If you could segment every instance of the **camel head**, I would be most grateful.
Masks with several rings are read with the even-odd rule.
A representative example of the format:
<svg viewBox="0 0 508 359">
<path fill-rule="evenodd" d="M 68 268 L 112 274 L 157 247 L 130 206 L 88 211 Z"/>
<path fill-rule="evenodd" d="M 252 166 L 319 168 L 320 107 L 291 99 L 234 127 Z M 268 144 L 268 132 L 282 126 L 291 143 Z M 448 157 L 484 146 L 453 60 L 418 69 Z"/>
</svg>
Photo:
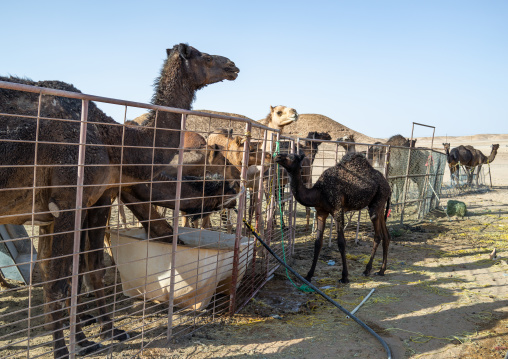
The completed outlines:
<svg viewBox="0 0 508 359">
<path fill-rule="evenodd" d="M 450 147 L 450 143 L 443 143 L 443 144 L 445 151 L 449 151 Z"/>
<path fill-rule="evenodd" d="M 306 140 L 305 142 L 305 146 L 312 147 L 313 150 L 317 150 L 317 149 L 322 142 L 317 140 L 331 140 L 331 136 L 326 132 L 318 132 L 314 131 L 308 133 L 306 138 L 311 139 L 315 140 L 314 141 L 310 141 Z"/>
<path fill-rule="evenodd" d="M 191 46 L 182 43 L 174 46 L 172 49 L 166 49 L 168 58 L 163 67 L 170 66 L 174 67 L 174 62 L 179 61 L 183 62 L 183 68 L 189 76 L 193 77 L 193 82 L 195 89 L 199 89 L 207 85 L 226 80 L 232 81 L 236 79 L 240 70 L 236 66 L 234 62 L 225 57 L 216 55 L 211 55 L 203 53 Z"/>
<path fill-rule="evenodd" d="M 270 119 L 268 126 L 274 128 L 279 129 L 279 130 L 288 125 L 292 123 L 297 121 L 299 115 L 295 109 L 284 106 L 279 105 L 274 107 L 270 106 L 270 114 L 267 116 L 271 118 Z"/>
<path fill-rule="evenodd" d="M 354 135 L 353 134 L 349 134 L 342 137 L 337 138 L 337 141 L 340 142 L 349 142 L 354 143 L 355 141 Z"/>
<path fill-rule="evenodd" d="M 313 131 L 308 133 L 307 138 L 311 139 L 320 140 L 331 140 L 331 137 L 329 133 L 325 132 L 319 132 Z"/>
<path fill-rule="evenodd" d="M 281 153 L 283 154 L 279 154 L 275 157 L 274 161 L 280 165 L 288 171 L 288 173 L 297 173 L 301 168 L 303 159 L 305 158 L 305 154 L 287 154 Z"/>
<path fill-rule="evenodd" d="M 499 147 L 499 144 L 493 144 L 492 147 L 492 151 L 497 151 Z"/>
</svg>

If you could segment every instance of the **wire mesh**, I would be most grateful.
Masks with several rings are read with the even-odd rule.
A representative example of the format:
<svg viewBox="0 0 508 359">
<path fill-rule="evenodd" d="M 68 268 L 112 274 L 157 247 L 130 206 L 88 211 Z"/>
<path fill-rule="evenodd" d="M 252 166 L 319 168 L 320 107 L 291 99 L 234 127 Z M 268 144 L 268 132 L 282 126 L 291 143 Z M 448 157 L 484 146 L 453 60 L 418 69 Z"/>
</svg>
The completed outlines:
<svg viewBox="0 0 508 359">
<path fill-rule="evenodd" d="M 36 357 L 76 355 L 114 355 L 126 347 L 141 352 L 159 338 L 172 339 L 192 332 L 240 309 L 269 278 L 275 267 L 243 227 L 241 220 L 249 211 L 247 199 L 257 198 L 255 216 L 259 223 L 271 222 L 277 215 L 275 201 L 265 194 L 275 172 L 271 154 L 277 131 L 243 119 L 109 99 L 52 89 L 0 82 L 0 88 L 8 106 L 0 107 L 0 144 L 2 153 L 0 191 L 4 200 L 0 218 L 1 285 L 0 348 L 3 357 Z M 124 108 L 123 124 L 107 117 L 95 104 L 107 103 Z M 139 113 L 140 109 L 151 110 L 148 122 L 141 127 L 127 120 L 131 113 Z M 257 180 L 248 178 L 250 167 L 259 168 Z M 223 135 L 221 143 L 212 143 L 213 135 Z M 201 131 L 187 131 L 198 123 Z M 217 129 L 226 121 L 225 131 Z M 274 230 L 273 241 L 279 241 Z"/>
</svg>

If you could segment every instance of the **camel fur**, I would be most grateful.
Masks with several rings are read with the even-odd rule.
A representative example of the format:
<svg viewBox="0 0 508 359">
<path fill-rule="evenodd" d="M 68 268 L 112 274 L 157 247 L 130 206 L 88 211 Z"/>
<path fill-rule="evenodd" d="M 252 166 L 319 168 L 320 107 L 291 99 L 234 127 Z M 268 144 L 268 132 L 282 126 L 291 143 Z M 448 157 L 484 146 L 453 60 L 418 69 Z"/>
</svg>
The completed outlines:
<svg viewBox="0 0 508 359">
<path fill-rule="evenodd" d="M 355 153 L 349 153 L 344 156 L 338 164 L 324 171 L 312 188 L 307 188 L 302 179 L 301 170 L 303 155 L 293 154 L 280 154 L 276 156 L 275 161 L 285 168 L 290 178 L 291 190 L 297 202 L 307 207 L 315 207 L 318 221 L 313 261 L 310 269 L 305 278 L 310 282 L 313 276 L 322 246 L 325 224 L 327 216 L 331 214 L 336 222 L 338 247 L 341 255 L 342 263 L 342 274 L 341 283 L 349 283 L 346 257 L 346 243 L 344 235 L 344 213 L 353 210 L 360 210 L 368 206 L 369 215 L 374 226 L 374 244 L 369 261 L 363 274 L 367 276 L 371 272 L 373 260 L 378 246 L 382 241 L 383 247 L 383 262 L 378 275 L 384 275 L 387 265 L 387 259 L 390 237 L 386 224 L 391 192 L 389 184 L 382 174 L 371 166 L 363 154 Z"/>
</svg>

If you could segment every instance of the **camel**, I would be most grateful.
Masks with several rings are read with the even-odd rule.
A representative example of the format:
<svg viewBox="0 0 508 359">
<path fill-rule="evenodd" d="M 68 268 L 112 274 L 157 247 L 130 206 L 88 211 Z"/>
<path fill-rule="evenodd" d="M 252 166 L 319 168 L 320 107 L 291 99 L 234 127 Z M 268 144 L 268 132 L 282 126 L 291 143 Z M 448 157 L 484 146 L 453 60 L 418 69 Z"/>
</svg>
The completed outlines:
<svg viewBox="0 0 508 359">
<path fill-rule="evenodd" d="M 208 214 L 209 212 L 219 210 L 223 208 L 233 208 L 236 204 L 236 198 L 237 192 L 232 184 L 219 175 L 214 175 L 203 177 L 188 176 L 182 177 L 181 188 L 180 210 L 185 213 L 193 216 L 192 220 L 194 221 L 201 217 L 203 213 Z M 122 200 L 139 220 L 147 232 L 153 228 L 157 231 L 157 221 L 162 222 L 162 226 L 169 226 L 164 218 L 160 218 L 154 210 L 152 206 L 154 205 L 175 210 L 176 192 L 176 178 L 168 176 L 165 172 L 163 172 L 154 178 L 151 188 L 145 185 L 139 185 L 128 187 L 122 190 L 121 195 Z M 160 240 L 160 232 L 154 232 L 151 237 Z M 149 212 L 152 216 L 150 218 L 146 217 Z M 168 229 L 164 235 L 171 231 L 173 229 Z"/>
<path fill-rule="evenodd" d="M 390 137 L 385 143 L 377 143 L 369 147 L 367 154 L 367 158 L 371 161 L 374 167 L 383 168 L 387 160 L 387 146 L 391 146 L 390 151 L 388 165 L 388 180 L 392 189 L 395 202 L 399 202 L 403 189 L 405 181 L 404 176 L 406 176 L 407 170 L 409 150 L 400 147 L 414 148 L 417 140 L 415 139 L 411 140 L 399 134 Z M 418 150 L 411 153 L 411 161 L 409 171 L 409 175 L 420 175 L 425 173 L 425 166 L 428 157 Z M 418 192 L 421 193 L 424 185 L 424 177 L 418 176 L 409 178 L 418 186 Z M 374 146 L 378 144 L 382 144 L 386 146 Z"/>
<path fill-rule="evenodd" d="M 262 155 L 263 141 L 249 141 L 249 156 L 246 183 L 246 189 L 251 192 L 249 212 L 251 217 L 257 202 L 257 197 L 255 193 L 259 188 L 259 181 L 261 177 L 261 163 L 271 163 L 270 148 L 267 147 L 264 158 Z M 240 171 L 243 164 L 243 152 L 244 144 L 246 140 L 246 136 L 237 136 L 233 137 L 232 130 L 224 129 L 219 129 L 208 135 L 208 145 L 216 145 L 223 149 L 227 159 Z M 296 110 L 285 106 L 279 105 L 277 106 L 270 106 L 270 111 L 265 118 L 257 122 L 266 126 L 282 132 L 284 127 L 298 120 L 298 114 Z M 261 138 L 265 135 L 261 132 Z"/>
<path fill-rule="evenodd" d="M 478 186 L 479 175 L 483 164 L 489 164 L 494 161 L 500 144 L 493 144 L 491 154 L 487 157 L 480 151 L 471 146 L 465 146 L 461 145 L 450 150 L 450 143 L 443 143 L 446 153 L 452 179 L 455 178 L 456 184 L 459 185 L 458 170 L 459 166 L 462 165 L 466 167 L 467 171 L 467 184 L 471 186 L 474 175 L 475 167 L 476 169 L 476 186 Z"/>
<path fill-rule="evenodd" d="M 84 256 L 86 261 L 103 268 L 102 251 L 108 208 L 103 206 L 112 200 L 109 189 L 121 183 L 132 183 L 151 180 L 152 176 L 161 172 L 164 165 L 171 161 L 179 144 L 180 115 L 159 110 L 150 112 L 147 126 L 122 126 L 106 115 L 92 101 L 88 105 L 87 147 L 85 157 L 83 201 L 78 205 L 85 209 L 80 223 L 75 223 L 78 146 L 69 144 L 79 143 L 81 106 L 82 100 L 43 95 L 38 109 L 38 93 L 33 93 L 0 89 L 0 113 L 11 113 L 16 116 L 2 116 L 0 123 L 0 152 L 11 154 L 0 158 L 0 186 L 3 190 L 1 199 L 0 222 L 16 224 L 33 223 L 40 226 L 39 249 L 46 317 L 46 329 L 52 331 L 55 358 L 67 358 L 69 354 L 63 334 L 63 317 L 70 299 L 74 228 L 99 228 L 87 231 L 93 249 Z M 167 50 L 168 57 L 155 84 L 154 104 L 186 109 L 190 109 L 196 91 L 209 84 L 227 80 L 235 80 L 239 71 L 233 62 L 223 56 L 209 55 L 185 44 L 179 44 Z M 102 285 L 102 271 L 89 268 L 99 307 L 102 337 L 124 340 L 129 337 L 125 332 L 114 328 L 107 314 Z M 37 81 L 0 77 L 0 81 L 4 81 L 74 92 L 80 92 L 74 86 L 58 81 Z M 98 350 L 102 345 L 87 340 L 81 328 L 81 323 L 76 323 L 77 348 L 82 355 Z M 29 117 L 40 113 L 40 120 L 36 121 Z M 51 117 L 70 121 L 46 120 Z M 33 163 L 39 166 L 34 176 Z M 37 139 L 37 159 L 35 156 L 36 143 Z"/>
<path fill-rule="evenodd" d="M 355 139 L 353 134 L 349 134 L 339 138 L 337 138 L 337 142 L 339 142 L 339 145 L 345 149 L 346 153 L 355 153 L 356 151 L 355 143 Z"/>
<path fill-rule="evenodd" d="M 242 136 L 232 137 L 232 131 L 225 129 L 219 129 L 208 135 L 208 145 L 217 145 L 227 153 L 226 157 L 236 166 L 242 166 L 243 156 L 243 147 L 246 137 Z M 270 105 L 270 111 L 265 118 L 257 122 L 266 126 L 282 132 L 284 127 L 298 120 L 298 114 L 295 109 L 280 105 L 274 107 Z M 249 161 L 248 166 L 261 164 L 262 141 L 250 141 Z M 264 161 L 268 163 L 271 159 L 270 154 L 266 153 Z M 267 152 L 271 152 L 268 148 Z"/>
<path fill-rule="evenodd" d="M 353 210 L 359 210 L 368 207 L 370 217 L 374 227 L 374 244 L 370 259 L 363 274 L 368 277 L 372 268 L 373 261 L 378 245 L 382 241 L 383 249 L 383 262 L 378 275 L 384 275 L 387 265 L 387 258 L 390 236 L 386 226 L 386 219 L 389 208 L 391 191 L 388 183 L 382 174 L 371 166 L 363 154 L 355 153 L 349 153 L 344 156 L 340 162 L 324 171 L 311 189 L 307 188 L 302 180 L 301 169 L 304 155 L 292 154 L 280 154 L 276 156 L 275 161 L 287 170 L 290 180 L 290 184 L 292 192 L 297 202 L 307 207 L 315 207 L 318 220 L 313 262 L 309 271 L 305 278 L 310 282 L 314 273 L 322 245 L 326 219 L 328 215 L 332 215 L 336 223 L 338 247 L 341 255 L 342 263 L 342 274 L 341 283 L 349 283 L 346 256 L 346 244 L 344 234 L 344 213 Z"/>
</svg>

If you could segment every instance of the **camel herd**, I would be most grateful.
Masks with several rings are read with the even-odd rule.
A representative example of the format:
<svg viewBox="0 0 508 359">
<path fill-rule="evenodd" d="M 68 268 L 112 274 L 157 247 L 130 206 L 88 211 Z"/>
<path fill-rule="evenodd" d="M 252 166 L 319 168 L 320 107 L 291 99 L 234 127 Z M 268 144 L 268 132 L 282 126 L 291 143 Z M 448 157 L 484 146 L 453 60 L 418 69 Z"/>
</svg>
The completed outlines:
<svg viewBox="0 0 508 359">
<path fill-rule="evenodd" d="M 390 236 L 385 223 L 392 198 L 398 198 L 403 188 L 400 177 L 389 181 L 372 166 L 388 163 L 390 174 L 402 174 L 408 151 L 415 143 L 399 135 L 372 146 L 363 154 L 356 152 L 354 136 L 336 139 L 347 153 L 337 164 L 324 171 L 316 182 L 312 184 L 312 167 L 320 144 L 332 138 L 327 132 L 309 132 L 296 149 L 283 141 L 277 150 L 272 142 L 250 140 L 250 134 L 235 135 L 227 129 L 216 129 L 204 136 L 195 132 L 181 131 L 181 115 L 158 108 L 151 110 L 142 123 L 128 121 L 122 126 L 89 101 L 0 88 L 0 154 L 0 191 L 0 224 L 34 224 L 40 227 L 38 258 L 42 275 L 47 330 L 53 334 L 54 358 L 66 358 L 69 354 L 63 331 L 66 312 L 76 310 L 70 306 L 69 297 L 81 287 L 82 275 L 78 279 L 77 288 L 72 276 L 76 242 L 82 252 L 79 256 L 79 272 L 88 272 L 99 312 L 101 338 L 125 340 L 130 337 L 125 331 L 115 328 L 107 310 L 104 287 L 104 240 L 112 203 L 118 199 L 126 205 L 154 240 L 170 242 L 174 239 L 173 227 L 156 207 L 175 209 L 177 187 L 181 193 L 179 208 L 187 226 L 211 228 L 210 214 L 215 211 L 233 209 L 241 191 L 250 191 L 249 219 L 262 220 L 258 201 L 270 191 L 264 181 L 275 150 L 279 152 L 275 158 L 284 173 L 280 186 L 289 184 L 296 201 L 306 207 L 306 226 L 309 227 L 310 207 L 315 208 L 318 222 L 313 261 L 306 278 L 311 281 L 322 245 L 325 221 L 330 214 L 337 226 L 337 241 L 342 260 L 342 283 L 348 283 L 344 231 L 344 212 L 367 207 L 374 229 L 374 246 L 364 274 L 369 276 L 378 244 L 383 244 L 383 260 L 379 275 L 385 273 Z M 189 110 L 198 90 L 210 84 L 238 78 L 239 69 L 229 58 L 204 53 L 186 44 L 179 44 L 168 50 L 160 75 L 155 82 L 153 105 Z M 452 177 L 460 164 L 472 170 L 493 161 L 499 146 L 495 144 L 489 158 L 468 145 L 450 149 L 450 144 L 444 144 Z M 270 106 L 270 112 L 259 124 L 283 133 L 285 127 L 298 120 L 297 110 L 284 106 Z M 12 77 L 0 77 L 1 81 L 80 93 L 74 86 L 58 81 L 34 81 Z M 75 325 L 76 349 L 81 355 L 97 351 L 102 345 L 86 338 L 79 321 Z M 75 166 L 80 156 L 80 136 L 86 135 L 85 167 Z M 421 177 L 412 178 L 420 191 L 423 184 Z M 82 183 L 83 195 L 78 198 L 76 183 Z M 387 156 L 386 145 L 395 146 Z M 87 114 L 85 126 L 81 122 L 82 114 Z M 243 168 L 247 168 L 245 178 L 241 178 Z M 180 166 L 182 182 L 177 181 Z M 174 156 L 183 148 L 182 157 Z M 427 159 L 417 158 L 417 164 Z"/>
</svg>

